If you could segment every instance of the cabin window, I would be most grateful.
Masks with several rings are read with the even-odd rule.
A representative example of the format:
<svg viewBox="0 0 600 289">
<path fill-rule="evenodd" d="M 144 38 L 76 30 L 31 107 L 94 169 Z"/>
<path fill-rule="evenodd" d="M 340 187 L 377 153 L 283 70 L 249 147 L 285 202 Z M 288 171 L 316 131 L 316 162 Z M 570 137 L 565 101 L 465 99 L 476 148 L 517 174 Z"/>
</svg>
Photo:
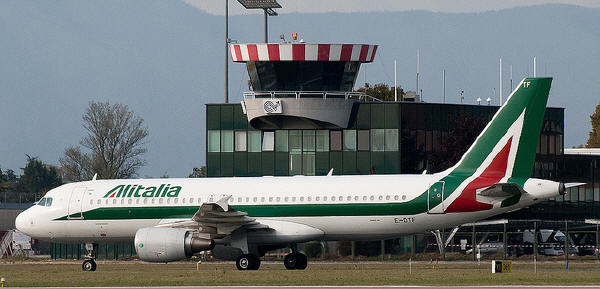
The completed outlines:
<svg viewBox="0 0 600 289">
<path fill-rule="evenodd" d="M 300 197 L 300 201 L 303 202 L 304 201 L 304 197 L 302 197 L 304 196 Z"/>
<path fill-rule="evenodd" d="M 288 202 L 289 201 L 289 197 L 285 197 L 285 202 Z"/>
<path fill-rule="evenodd" d="M 124 201 L 126 200 L 122 199 L 121 198 L 121 202 L 119 203 L 124 204 Z"/>
<path fill-rule="evenodd" d="M 397 195 L 395 195 L 394 198 L 394 200 L 397 200 L 395 201 L 399 200 L 399 196 Z"/>
<path fill-rule="evenodd" d="M 164 203 L 164 199 L 162 198 L 159 199 L 159 204 L 163 204 Z"/>
<path fill-rule="evenodd" d="M 105 203 L 107 206 L 108 202 L 108 199 L 105 199 Z"/>
<path fill-rule="evenodd" d="M 258 200 L 257 196 L 256 198 L 255 196 L 253 199 L 253 203 L 254 201 L 256 203 Z"/>
<path fill-rule="evenodd" d="M 402 200 L 405 200 L 406 199 L 406 195 L 403 195 L 402 198 Z"/>
<path fill-rule="evenodd" d="M 93 199 L 90 200 L 90 205 L 93 205 Z"/>
<path fill-rule="evenodd" d="M 242 198 L 240 197 L 238 197 L 238 203 L 241 203 L 242 202 Z"/>
<path fill-rule="evenodd" d="M 331 199 L 332 202 L 335 202 L 336 201 L 336 197 L 334 196 L 332 196 Z"/>
<path fill-rule="evenodd" d="M 307 196 L 307 201 L 310 202 L 312 198 L 309 196 L 308 198 Z"/>
<path fill-rule="evenodd" d="M 152 204 L 155 204 L 155 200 L 154 197 L 151 201 Z"/>
<path fill-rule="evenodd" d="M 296 197 L 292 197 L 292 202 L 295 202 L 296 201 Z"/>
<path fill-rule="evenodd" d="M 351 201 L 352 197 L 351 196 L 347 196 L 347 201 Z"/>
<path fill-rule="evenodd" d="M 249 203 L 250 202 L 250 198 L 248 197 L 246 197 L 246 202 Z"/>
<path fill-rule="evenodd" d="M 386 195 L 386 200 L 390 200 L 390 196 L 388 195 Z"/>
<path fill-rule="evenodd" d="M 380 201 L 383 200 L 383 196 L 380 195 L 378 198 Z"/>
<path fill-rule="evenodd" d="M 167 198 L 167 204 L 170 204 L 170 198 Z"/>
<path fill-rule="evenodd" d="M 327 201 L 328 199 L 327 195 L 326 197 L 325 195 L 323 198 L 323 201 Z"/>
<path fill-rule="evenodd" d="M 273 202 L 273 197 L 269 197 L 269 202 Z"/>
<path fill-rule="evenodd" d="M 132 199 L 128 199 L 128 204 L 132 204 L 133 200 Z"/>
<path fill-rule="evenodd" d="M 376 198 L 372 195 L 370 197 L 371 202 L 372 201 Z"/>
<path fill-rule="evenodd" d="M 281 197 L 276 197 L 276 202 L 280 202 L 281 201 Z"/>
<path fill-rule="evenodd" d="M 358 201 L 359 199 L 358 195 L 357 197 L 356 195 L 354 198 L 355 201 Z"/>
<path fill-rule="evenodd" d="M 189 198 L 189 203 L 192 204 L 194 200 L 194 198 Z"/>
<path fill-rule="evenodd" d="M 147 204 L 148 200 L 146 197 L 143 201 L 143 204 Z"/>
<path fill-rule="evenodd" d="M 201 197 L 198 197 L 197 201 L 198 199 L 198 203 L 199 205 L 202 201 L 201 202 Z"/>
<path fill-rule="evenodd" d="M 98 205 L 102 204 L 101 203 L 101 199 L 98 199 L 97 202 Z"/>
<path fill-rule="evenodd" d="M 339 196 L 338 199 L 339 201 L 343 201 L 343 196 Z"/>
<path fill-rule="evenodd" d="M 186 198 L 182 198 L 182 204 L 185 204 L 186 202 Z"/>
<path fill-rule="evenodd" d="M 318 195 L 315 199 L 315 201 L 320 201 L 320 197 Z"/>
<path fill-rule="evenodd" d="M 117 199 L 113 199 L 113 204 L 117 204 Z"/>
<path fill-rule="evenodd" d="M 138 199 L 140 198 L 136 199 L 136 204 L 139 204 L 140 203 L 140 199 Z"/>
<path fill-rule="evenodd" d="M 367 196 L 363 196 L 363 201 L 366 201 L 367 200 Z"/>
<path fill-rule="evenodd" d="M 175 198 L 174 201 L 175 204 L 179 203 L 178 202 L 178 198 Z"/>
<path fill-rule="evenodd" d="M 261 202 L 265 202 L 265 197 L 261 197 Z"/>
</svg>

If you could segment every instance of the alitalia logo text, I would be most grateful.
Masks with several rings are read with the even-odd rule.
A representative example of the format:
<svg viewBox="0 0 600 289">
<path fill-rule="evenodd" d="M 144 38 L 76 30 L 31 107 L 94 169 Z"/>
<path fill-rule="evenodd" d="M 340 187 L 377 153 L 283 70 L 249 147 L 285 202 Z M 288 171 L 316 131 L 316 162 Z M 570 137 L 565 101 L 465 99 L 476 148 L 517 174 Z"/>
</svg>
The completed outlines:
<svg viewBox="0 0 600 289">
<path fill-rule="evenodd" d="M 141 185 L 119 185 L 113 188 L 105 194 L 104 198 L 125 198 L 154 197 L 178 197 L 181 190 L 181 186 L 171 186 L 171 184 L 162 184 L 159 186 L 151 186 L 145 187 Z"/>
</svg>

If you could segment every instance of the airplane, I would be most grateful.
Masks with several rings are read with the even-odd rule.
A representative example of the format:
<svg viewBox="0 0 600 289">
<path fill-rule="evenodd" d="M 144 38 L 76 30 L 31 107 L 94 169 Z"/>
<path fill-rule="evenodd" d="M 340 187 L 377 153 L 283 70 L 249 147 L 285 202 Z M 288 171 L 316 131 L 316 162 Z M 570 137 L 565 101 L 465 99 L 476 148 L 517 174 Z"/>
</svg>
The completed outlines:
<svg viewBox="0 0 600 289">
<path fill-rule="evenodd" d="M 310 241 L 371 240 L 388 239 L 421 232 L 436 232 L 439 241 L 439 230 L 517 210 L 565 193 L 565 184 L 549 180 L 530 178 L 552 78 L 524 78 L 459 161 L 445 171 L 433 174 L 359 175 L 321 176 L 252 177 L 175 179 L 142 179 L 94 180 L 66 184 L 51 190 L 33 206 L 18 215 L 14 224 L 20 231 L 34 238 L 54 242 L 84 244 L 88 254 L 82 265 L 84 271 L 96 271 L 95 255 L 99 244 L 133 241 L 138 257 L 144 261 L 165 263 L 185 259 L 220 244 L 240 249 L 235 266 L 240 270 L 257 270 L 260 266 L 260 257 L 270 250 L 289 247 L 292 251 L 283 258 L 286 269 L 306 269 L 307 257 L 298 250 L 297 244 Z"/>
</svg>

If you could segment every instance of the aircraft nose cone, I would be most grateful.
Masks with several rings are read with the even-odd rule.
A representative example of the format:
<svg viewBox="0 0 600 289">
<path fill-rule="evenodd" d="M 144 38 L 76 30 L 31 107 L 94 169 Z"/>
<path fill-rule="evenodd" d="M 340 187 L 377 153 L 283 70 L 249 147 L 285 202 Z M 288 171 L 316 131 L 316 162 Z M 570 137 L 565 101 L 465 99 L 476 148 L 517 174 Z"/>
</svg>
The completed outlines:
<svg viewBox="0 0 600 289">
<path fill-rule="evenodd" d="M 15 226 L 18 230 L 22 232 L 27 233 L 28 226 L 26 212 L 23 212 L 18 215 L 17 216 L 15 220 Z"/>
</svg>

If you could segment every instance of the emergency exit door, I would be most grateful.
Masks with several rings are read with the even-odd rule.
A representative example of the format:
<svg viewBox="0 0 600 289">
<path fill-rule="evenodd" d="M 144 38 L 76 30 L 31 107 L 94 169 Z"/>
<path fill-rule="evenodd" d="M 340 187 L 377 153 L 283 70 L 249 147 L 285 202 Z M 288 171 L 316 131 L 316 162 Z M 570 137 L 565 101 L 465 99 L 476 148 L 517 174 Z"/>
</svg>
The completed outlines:
<svg viewBox="0 0 600 289">
<path fill-rule="evenodd" d="M 438 182 L 434 183 L 429 187 L 428 194 L 428 213 L 433 214 L 443 214 L 445 210 L 443 201 L 444 199 L 444 189 L 445 183 L 443 180 Z"/>
</svg>

